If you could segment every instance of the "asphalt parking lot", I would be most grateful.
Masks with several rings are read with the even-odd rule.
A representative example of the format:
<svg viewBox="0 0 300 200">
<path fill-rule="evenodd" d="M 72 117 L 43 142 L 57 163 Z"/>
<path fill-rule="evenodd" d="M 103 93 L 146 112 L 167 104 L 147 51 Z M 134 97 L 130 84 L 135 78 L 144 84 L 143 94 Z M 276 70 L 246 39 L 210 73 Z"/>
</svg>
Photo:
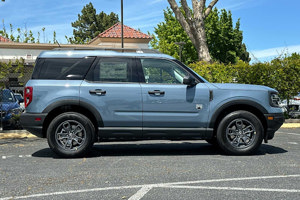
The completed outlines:
<svg viewBox="0 0 300 200">
<path fill-rule="evenodd" d="M 32 138 L 14 139 L 0 139 L 0 200 L 9 199 L 128 199 L 132 200 L 145 199 L 252 199 L 299 199 L 300 195 L 300 128 L 280 129 L 274 139 L 263 145 L 257 155 L 247 156 L 226 156 L 218 149 L 202 141 L 143 141 L 137 142 L 97 143 L 90 154 L 86 158 L 70 159 L 62 159 L 53 154 L 49 148 L 45 139 Z"/>
</svg>

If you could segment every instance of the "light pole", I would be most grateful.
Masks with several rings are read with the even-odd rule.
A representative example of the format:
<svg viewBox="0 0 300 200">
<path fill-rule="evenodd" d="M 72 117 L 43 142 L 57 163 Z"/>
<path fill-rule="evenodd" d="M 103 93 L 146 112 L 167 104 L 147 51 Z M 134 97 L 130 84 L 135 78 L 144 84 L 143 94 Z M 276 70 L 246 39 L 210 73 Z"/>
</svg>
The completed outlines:
<svg viewBox="0 0 300 200">
<path fill-rule="evenodd" d="M 124 44 L 124 40 L 123 35 L 124 37 L 123 28 L 123 0 L 121 0 L 121 45 L 122 51 L 123 53 Z"/>
<path fill-rule="evenodd" d="M 179 46 L 179 49 L 180 61 L 182 61 L 182 52 L 183 46 L 187 43 L 183 42 L 175 42 L 175 44 Z"/>
</svg>

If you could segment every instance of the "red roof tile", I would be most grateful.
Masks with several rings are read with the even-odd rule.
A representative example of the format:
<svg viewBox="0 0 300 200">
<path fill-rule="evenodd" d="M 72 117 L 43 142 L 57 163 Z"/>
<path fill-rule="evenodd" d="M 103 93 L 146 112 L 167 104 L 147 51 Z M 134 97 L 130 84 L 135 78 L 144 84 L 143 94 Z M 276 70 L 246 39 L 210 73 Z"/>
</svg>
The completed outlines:
<svg viewBox="0 0 300 200">
<path fill-rule="evenodd" d="M 2 36 L 0 36 L 0 42 L 10 42 L 12 41 Z"/>
<path fill-rule="evenodd" d="M 98 37 L 103 38 L 121 38 L 121 23 L 119 22 L 117 23 L 108 29 L 98 35 Z M 123 34 L 124 38 L 135 38 L 133 39 L 140 38 L 151 39 L 152 37 L 148 35 L 134 29 L 125 25 L 123 25 Z"/>
</svg>

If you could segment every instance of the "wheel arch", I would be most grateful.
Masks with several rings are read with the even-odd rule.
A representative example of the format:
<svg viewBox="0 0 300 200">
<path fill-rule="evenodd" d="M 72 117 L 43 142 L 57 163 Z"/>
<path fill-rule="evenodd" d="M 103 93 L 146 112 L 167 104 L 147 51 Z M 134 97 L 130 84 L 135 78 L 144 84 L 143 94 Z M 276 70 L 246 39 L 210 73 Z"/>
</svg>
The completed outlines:
<svg viewBox="0 0 300 200">
<path fill-rule="evenodd" d="M 93 124 L 95 128 L 95 134 L 97 138 L 98 131 L 98 127 L 103 127 L 103 122 L 102 118 L 100 114 L 95 107 L 89 104 L 84 102 L 80 102 L 77 100 L 63 100 L 54 103 L 50 105 L 43 110 L 43 113 L 48 113 L 43 123 L 43 129 L 42 127 L 43 136 L 46 137 L 47 128 L 53 119 L 60 114 L 66 112 L 77 112 L 85 116 L 90 119 Z"/>
<path fill-rule="evenodd" d="M 247 100 L 236 100 L 227 103 L 223 105 L 215 111 L 209 123 L 209 128 L 213 128 L 214 130 L 214 136 L 216 135 L 216 131 L 222 119 L 228 114 L 235 111 L 240 110 L 244 110 L 249 112 L 255 115 L 261 122 L 263 126 L 264 130 L 264 134 L 266 134 L 267 126 L 267 122 L 265 118 L 264 114 L 268 113 L 266 109 L 259 104 L 255 102 Z"/>
</svg>

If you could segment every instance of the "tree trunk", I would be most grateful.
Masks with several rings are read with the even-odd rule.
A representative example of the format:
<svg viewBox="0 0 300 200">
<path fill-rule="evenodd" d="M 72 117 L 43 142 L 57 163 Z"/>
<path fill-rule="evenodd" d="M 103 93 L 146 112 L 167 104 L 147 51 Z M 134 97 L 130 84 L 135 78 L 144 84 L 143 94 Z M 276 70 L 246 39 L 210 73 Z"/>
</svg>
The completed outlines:
<svg viewBox="0 0 300 200">
<path fill-rule="evenodd" d="M 198 59 L 201 61 L 211 62 L 212 60 L 209 52 L 206 35 L 205 30 L 205 26 L 204 21 L 211 11 L 213 7 L 219 0 L 212 0 L 205 10 L 205 6 L 206 0 L 192 0 L 193 10 L 193 16 L 191 12 L 186 0 L 180 0 L 182 7 L 186 16 L 182 13 L 175 0 L 168 0 L 169 3 L 174 13 L 177 20 L 178 20 L 185 31 L 190 38 L 197 51 L 198 55 Z"/>
<path fill-rule="evenodd" d="M 210 55 L 208 46 L 207 41 L 207 39 L 205 31 L 204 23 L 203 22 L 203 26 L 200 27 L 198 39 L 199 43 L 194 45 L 197 50 L 198 54 L 198 59 L 201 61 L 211 62 L 212 60 L 211 56 Z M 199 46 L 196 46 L 197 45 Z"/>
</svg>

